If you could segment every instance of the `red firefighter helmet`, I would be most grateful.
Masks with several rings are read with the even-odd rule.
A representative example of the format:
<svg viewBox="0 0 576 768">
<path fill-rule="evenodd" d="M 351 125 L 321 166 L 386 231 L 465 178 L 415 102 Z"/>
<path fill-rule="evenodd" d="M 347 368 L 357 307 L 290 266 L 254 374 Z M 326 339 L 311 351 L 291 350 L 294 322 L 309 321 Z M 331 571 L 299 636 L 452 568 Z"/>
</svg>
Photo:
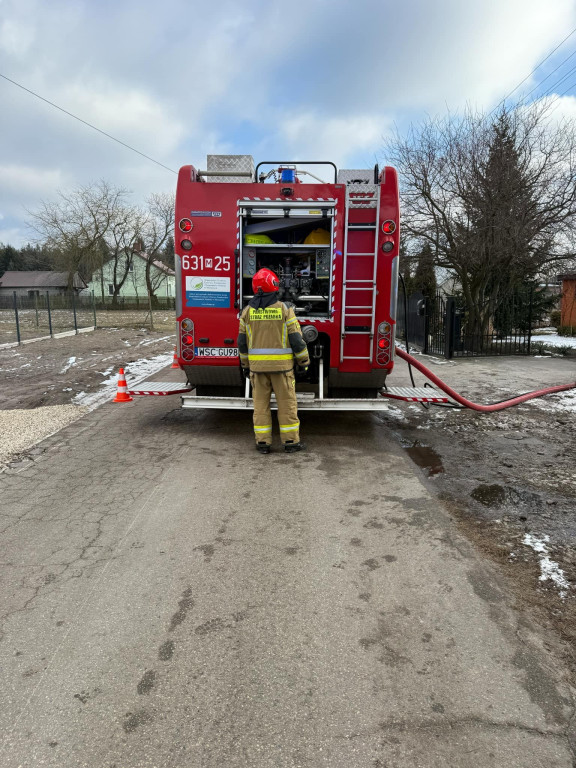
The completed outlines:
<svg viewBox="0 0 576 768">
<path fill-rule="evenodd" d="M 263 268 L 256 272 L 252 279 L 252 285 L 254 294 L 258 294 L 260 292 L 267 293 L 279 291 L 279 280 L 276 274 L 268 268 Z"/>
</svg>

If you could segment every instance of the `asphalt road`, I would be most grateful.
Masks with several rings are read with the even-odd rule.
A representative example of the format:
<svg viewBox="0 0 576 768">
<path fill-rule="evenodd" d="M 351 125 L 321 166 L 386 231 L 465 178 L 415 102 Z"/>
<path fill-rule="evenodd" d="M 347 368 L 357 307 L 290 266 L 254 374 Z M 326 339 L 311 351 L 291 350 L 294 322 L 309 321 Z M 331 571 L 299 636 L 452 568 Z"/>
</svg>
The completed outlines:
<svg viewBox="0 0 576 768">
<path fill-rule="evenodd" d="M 175 398 L 142 398 L 129 404 L 103 406 L 42 444 L 45 450 L 32 465 L 0 475 L 1 636 L 0 765 L 4 768 L 169 768 L 468 768 L 573 767 L 571 728 L 574 709 L 563 671 L 545 649 L 547 638 L 517 615 L 495 572 L 457 532 L 453 522 L 379 419 L 369 414 L 302 414 L 302 431 L 310 449 L 302 454 L 262 456 L 253 451 L 250 413 L 181 411 Z"/>
</svg>

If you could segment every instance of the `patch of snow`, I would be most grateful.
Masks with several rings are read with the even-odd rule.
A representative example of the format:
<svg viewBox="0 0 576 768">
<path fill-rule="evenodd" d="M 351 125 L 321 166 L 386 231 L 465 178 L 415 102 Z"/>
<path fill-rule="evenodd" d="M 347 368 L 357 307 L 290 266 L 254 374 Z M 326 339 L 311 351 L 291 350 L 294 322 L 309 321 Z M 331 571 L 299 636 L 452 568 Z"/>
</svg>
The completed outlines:
<svg viewBox="0 0 576 768">
<path fill-rule="evenodd" d="M 64 367 L 60 372 L 61 374 L 65 373 L 74 365 L 75 365 L 77 358 L 75 357 L 70 357 L 67 363 Z"/>
<path fill-rule="evenodd" d="M 396 419 L 402 422 L 406 422 L 407 420 L 402 410 L 395 406 L 389 406 L 386 411 L 382 411 L 382 415 L 387 417 L 391 417 L 392 419 Z"/>
<path fill-rule="evenodd" d="M 424 357 L 424 362 L 428 364 L 439 365 L 445 365 L 454 366 L 456 363 L 452 360 L 448 360 L 440 358 L 435 357 L 430 355 L 425 355 L 422 351 L 415 348 L 411 348 L 409 354 L 415 357 L 420 356 Z M 404 351 L 406 351 L 406 344 L 397 341 L 395 346 Z"/>
<path fill-rule="evenodd" d="M 535 406 L 543 410 L 550 411 L 559 411 L 557 410 L 576 412 L 576 387 L 574 389 L 536 399 L 530 402 Z"/>
<path fill-rule="evenodd" d="M 560 336 L 557 334 L 539 334 L 531 336 L 531 343 L 540 342 L 550 346 L 564 346 L 576 349 L 576 337 L 570 337 Z"/>
<path fill-rule="evenodd" d="M 540 538 L 534 535 L 526 533 L 523 539 L 523 543 L 533 549 L 539 557 L 541 574 L 540 581 L 544 581 L 551 580 L 559 589 L 560 597 L 564 599 L 570 586 L 562 570 L 557 563 L 550 559 L 548 547 L 549 536 L 545 535 Z"/>
<path fill-rule="evenodd" d="M 140 343 L 136 346 L 145 346 L 173 338 L 173 335 L 170 335 L 156 339 L 146 340 L 139 342 Z"/>
<path fill-rule="evenodd" d="M 161 370 L 171 363 L 173 359 L 173 353 L 165 353 L 154 357 L 135 361 L 124 367 L 127 380 L 128 390 L 135 387 L 138 383 Z M 87 406 L 92 410 L 103 403 L 112 401 L 117 390 L 118 372 L 114 371 L 112 375 L 103 382 L 99 390 L 91 393 L 79 392 L 71 401 L 76 405 Z M 109 372 L 115 370 L 111 368 Z"/>
</svg>

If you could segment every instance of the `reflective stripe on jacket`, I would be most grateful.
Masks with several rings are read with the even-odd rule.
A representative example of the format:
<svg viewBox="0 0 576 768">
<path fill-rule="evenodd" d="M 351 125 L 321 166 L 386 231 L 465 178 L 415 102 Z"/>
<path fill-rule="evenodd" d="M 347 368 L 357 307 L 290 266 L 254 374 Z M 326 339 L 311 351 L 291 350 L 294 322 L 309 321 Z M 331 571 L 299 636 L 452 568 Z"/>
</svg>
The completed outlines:
<svg viewBox="0 0 576 768">
<path fill-rule="evenodd" d="M 255 372 L 274 372 L 292 370 L 295 356 L 299 365 L 306 365 L 309 361 L 306 343 L 302 337 L 299 323 L 292 307 L 288 307 L 279 300 L 262 310 L 249 305 L 241 313 L 238 343 L 241 365 Z"/>
</svg>

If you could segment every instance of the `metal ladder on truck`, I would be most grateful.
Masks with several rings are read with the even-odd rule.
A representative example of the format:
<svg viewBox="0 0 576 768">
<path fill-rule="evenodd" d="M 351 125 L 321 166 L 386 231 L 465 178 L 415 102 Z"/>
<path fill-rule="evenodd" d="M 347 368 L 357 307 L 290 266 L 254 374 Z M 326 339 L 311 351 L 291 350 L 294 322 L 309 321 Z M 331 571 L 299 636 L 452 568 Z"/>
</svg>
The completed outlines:
<svg viewBox="0 0 576 768">
<path fill-rule="evenodd" d="M 375 330 L 375 312 L 380 200 L 380 185 L 361 181 L 347 183 L 346 190 L 346 208 L 344 238 L 343 271 L 343 284 L 341 326 L 340 363 L 347 360 L 364 360 L 371 363 L 373 358 L 373 341 Z M 357 241 L 367 240 L 354 236 L 361 232 L 373 232 L 372 251 L 357 251 Z M 374 209 L 374 221 L 361 221 L 351 213 L 359 209 Z M 351 352 L 363 352 L 365 345 L 352 340 L 356 337 L 363 337 L 367 342 L 367 354 L 351 354 Z M 365 276 L 357 278 L 361 258 L 363 262 Z M 369 292 L 371 303 L 366 303 L 366 296 Z"/>
</svg>

